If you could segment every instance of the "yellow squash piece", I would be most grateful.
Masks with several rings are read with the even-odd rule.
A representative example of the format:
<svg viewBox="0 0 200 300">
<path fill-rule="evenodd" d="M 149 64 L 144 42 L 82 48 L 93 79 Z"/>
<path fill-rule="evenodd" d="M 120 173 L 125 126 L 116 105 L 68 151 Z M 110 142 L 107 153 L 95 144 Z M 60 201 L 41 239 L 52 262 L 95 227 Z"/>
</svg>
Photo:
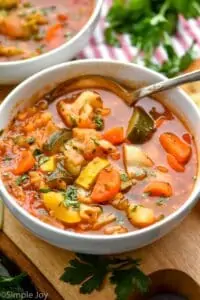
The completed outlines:
<svg viewBox="0 0 200 300">
<path fill-rule="evenodd" d="M 88 190 L 89 189 L 90 189 L 101 170 L 107 167 L 110 163 L 108 160 L 102 158 L 96 157 L 90 162 L 88 164 L 81 172 L 79 176 L 76 181 L 76 184 Z"/>
<path fill-rule="evenodd" d="M 68 208 L 63 204 L 64 198 L 63 194 L 59 192 L 50 192 L 42 194 L 42 198 L 44 202 L 45 207 L 53 213 L 53 216 L 59 220 L 68 224 L 75 224 L 80 222 L 81 220 L 80 214 L 79 210 L 74 209 L 71 207 Z"/>
<path fill-rule="evenodd" d="M 52 157 L 49 157 L 48 161 L 47 161 L 40 165 L 40 169 L 44 172 L 53 172 L 56 168 L 56 161 L 54 156 L 50 156 Z"/>
</svg>

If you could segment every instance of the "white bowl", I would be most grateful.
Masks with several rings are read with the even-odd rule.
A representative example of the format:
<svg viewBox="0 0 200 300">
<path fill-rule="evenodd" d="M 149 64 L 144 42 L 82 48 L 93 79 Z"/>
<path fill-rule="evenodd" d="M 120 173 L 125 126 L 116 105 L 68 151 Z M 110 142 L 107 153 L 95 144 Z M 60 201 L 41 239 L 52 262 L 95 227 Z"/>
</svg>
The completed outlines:
<svg viewBox="0 0 200 300">
<path fill-rule="evenodd" d="M 83 27 L 72 39 L 58 47 L 53 50 L 30 59 L 15 61 L 4 62 L 0 62 L 0 84 L 15 84 L 20 82 L 32 75 L 48 67 L 68 61 L 76 57 L 76 56 L 87 44 L 89 39 L 93 33 L 95 29 L 100 17 L 103 0 L 94 0 L 95 6 L 92 14 L 87 23 Z"/>
<path fill-rule="evenodd" d="M 2 182 L 0 182 L 0 194 L 6 205 L 20 222 L 35 235 L 51 244 L 55 245 L 59 247 L 83 253 L 102 254 L 118 253 L 127 251 L 138 248 L 151 243 L 164 235 L 174 228 L 190 211 L 197 201 L 200 190 L 200 175 L 198 174 L 196 183 L 192 193 L 185 203 L 175 212 L 161 221 L 147 228 L 115 236 L 94 235 L 77 233 L 65 231 L 44 223 L 31 215 L 17 204 L 17 203 L 7 191 Z M 53 86 L 62 81 L 84 74 L 97 74 L 110 76 L 120 81 L 127 80 L 131 80 L 138 83 L 145 82 L 150 83 L 157 82 L 166 78 L 161 75 L 148 69 L 132 64 L 101 60 L 88 60 L 84 61 L 79 61 L 71 62 L 52 67 L 33 76 L 22 83 L 10 93 L 0 108 L 0 129 L 6 127 L 9 121 L 16 113 L 20 109 L 25 106 L 29 105 L 31 100 L 26 98 L 39 93 L 45 87 Z M 175 109 L 183 117 L 187 118 L 187 124 L 195 137 L 198 153 L 200 153 L 200 142 L 198 137 L 200 130 L 200 115 L 198 109 L 188 97 L 183 92 L 178 89 L 174 89 L 166 93 L 168 99 L 166 104 Z"/>
</svg>

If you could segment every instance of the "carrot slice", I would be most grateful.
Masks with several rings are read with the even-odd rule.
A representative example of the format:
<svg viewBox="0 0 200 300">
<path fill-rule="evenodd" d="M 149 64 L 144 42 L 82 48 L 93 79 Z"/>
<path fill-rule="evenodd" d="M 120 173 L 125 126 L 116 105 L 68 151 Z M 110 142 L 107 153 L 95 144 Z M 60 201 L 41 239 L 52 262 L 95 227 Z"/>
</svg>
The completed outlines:
<svg viewBox="0 0 200 300">
<path fill-rule="evenodd" d="M 118 145 L 122 143 L 124 140 L 124 131 L 123 127 L 116 127 L 112 128 L 107 131 L 103 134 L 103 138 L 110 142 L 114 145 Z"/>
<path fill-rule="evenodd" d="M 29 150 L 24 150 L 23 152 L 22 150 L 21 156 L 19 160 L 16 168 L 12 171 L 14 175 L 21 175 L 33 168 L 34 164 L 35 164 L 35 160 L 32 154 Z"/>
<path fill-rule="evenodd" d="M 167 158 L 168 164 L 169 164 L 171 168 L 178 172 L 184 172 L 185 169 L 183 165 L 178 162 L 176 158 L 172 155 L 171 154 L 167 154 Z"/>
<path fill-rule="evenodd" d="M 173 196 L 172 195 L 172 188 L 170 184 L 166 182 L 154 181 L 145 186 L 144 193 L 149 193 L 150 196 L 167 197 Z"/>
<path fill-rule="evenodd" d="M 121 185 L 120 175 L 118 171 L 114 169 L 107 168 L 107 169 L 102 170 L 98 176 L 97 180 L 92 192 L 91 197 L 92 201 L 95 202 L 99 203 L 106 202 L 110 200 L 116 196 L 116 195 L 120 190 L 120 183 Z"/>
<path fill-rule="evenodd" d="M 156 169 L 163 173 L 168 173 L 168 169 L 166 167 L 162 166 L 157 166 Z"/>
<path fill-rule="evenodd" d="M 80 120 L 78 124 L 78 128 L 83 128 L 94 129 L 95 128 L 95 124 L 92 122 L 93 121 L 89 119 L 83 120 L 84 119 Z"/>
<path fill-rule="evenodd" d="M 57 24 L 55 24 L 50 27 L 47 31 L 46 36 L 46 40 L 47 42 L 51 42 L 56 36 L 58 31 L 60 31 L 62 27 L 63 26 L 59 23 Z"/>
<path fill-rule="evenodd" d="M 174 156 L 179 163 L 181 163 L 185 164 L 189 160 L 191 153 L 191 147 L 179 138 L 179 137 L 172 133 L 162 133 L 160 137 L 160 142 L 165 151 Z"/>
</svg>

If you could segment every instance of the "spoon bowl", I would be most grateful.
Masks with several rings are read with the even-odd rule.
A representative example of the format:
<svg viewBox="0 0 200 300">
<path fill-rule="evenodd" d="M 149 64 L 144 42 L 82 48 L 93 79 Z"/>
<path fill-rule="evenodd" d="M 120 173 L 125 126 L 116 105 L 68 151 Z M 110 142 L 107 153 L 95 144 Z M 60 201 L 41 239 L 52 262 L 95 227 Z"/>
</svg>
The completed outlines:
<svg viewBox="0 0 200 300">
<path fill-rule="evenodd" d="M 169 90 L 169 89 L 186 83 L 198 81 L 200 80 L 200 71 L 195 71 L 186 74 L 175 77 L 173 79 L 169 79 L 147 86 L 137 89 L 133 91 L 129 90 L 119 83 L 108 77 L 100 75 L 83 75 L 77 78 L 69 80 L 66 85 L 65 83 L 60 85 L 60 88 L 52 91 L 51 96 L 51 102 L 57 97 L 61 96 L 58 91 L 63 94 L 63 92 L 69 92 L 77 89 L 98 88 L 102 88 L 112 91 L 125 101 L 130 107 L 138 100 L 142 98 L 162 91 Z"/>
</svg>

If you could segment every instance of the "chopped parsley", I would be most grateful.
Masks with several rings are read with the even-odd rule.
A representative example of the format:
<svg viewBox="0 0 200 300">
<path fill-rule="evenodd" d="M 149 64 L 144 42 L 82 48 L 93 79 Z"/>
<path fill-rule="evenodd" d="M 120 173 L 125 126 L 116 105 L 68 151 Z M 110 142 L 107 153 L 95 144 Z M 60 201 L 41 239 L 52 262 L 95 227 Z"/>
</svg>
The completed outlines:
<svg viewBox="0 0 200 300">
<path fill-rule="evenodd" d="M 64 35 L 64 36 L 66 39 L 70 39 L 72 37 L 72 33 L 70 32 L 66 32 Z"/>
<path fill-rule="evenodd" d="M 72 185 L 70 186 L 68 186 L 66 191 L 63 193 L 64 197 L 64 199 L 63 204 L 67 207 L 71 207 L 75 209 L 79 209 L 80 208 L 80 204 L 78 200 L 78 191 L 76 187 Z"/>
<path fill-rule="evenodd" d="M 96 146 L 99 146 L 99 143 L 97 139 L 91 137 L 90 139 L 93 141 Z"/>
<path fill-rule="evenodd" d="M 31 137 L 27 138 L 27 142 L 30 146 L 31 145 L 35 142 L 35 138 L 34 137 Z"/>
<path fill-rule="evenodd" d="M 164 197 L 160 197 L 156 202 L 157 207 L 158 206 L 161 206 L 167 203 L 169 199 L 169 198 Z"/>
<path fill-rule="evenodd" d="M 29 179 L 29 176 L 27 174 L 23 174 L 23 175 L 18 177 L 15 182 L 16 182 L 16 183 L 18 186 L 25 182 L 25 181 Z"/>
<path fill-rule="evenodd" d="M 24 2 L 23 5 L 24 8 L 28 8 L 32 7 L 32 3 L 28 2 Z"/>
<path fill-rule="evenodd" d="M 49 157 L 46 156 L 42 154 L 41 156 L 40 154 L 39 161 L 38 162 L 39 166 L 45 163 L 49 160 Z"/>
<path fill-rule="evenodd" d="M 6 155 L 3 159 L 3 161 L 11 161 L 13 159 L 11 157 L 7 156 Z"/>
<path fill-rule="evenodd" d="M 159 221 L 163 220 L 165 217 L 165 216 L 166 215 L 163 214 L 159 215 L 158 220 Z"/>
<path fill-rule="evenodd" d="M 39 192 L 43 193 L 47 193 L 51 191 L 51 189 L 47 188 L 42 188 L 38 190 L 40 191 Z"/>
<path fill-rule="evenodd" d="M 125 173 L 121 173 L 120 176 L 121 181 L 125 182 L 130 180 L 129 179 L 129 178 L 127 174 Z"/>
<path fill-rule="evenodd" d="M 77 126 L 77 122 L 75 117 L 72 115 L 70 115 L 70 120 L 72 124 L 72 126 Z"/>
<path fill-rule="evenodd" d="M 36 157 L 42 154 L 41 150 L 39 149 L 35 149 L 33 152 L 33 156 Z"/>
<path fill-rule="evenodd" d="M 131 210 L 131 212 L 135 212 L 137 209 L 139 205 L 135 205 Z"/>
<path fill-rule="evenodd" d="M 96 115 L 94 118 L 94 120 L 96 127 L 97 130 L 102 130 L 104 127 L 104 121 L 101 115 Z"/>
</svg>

